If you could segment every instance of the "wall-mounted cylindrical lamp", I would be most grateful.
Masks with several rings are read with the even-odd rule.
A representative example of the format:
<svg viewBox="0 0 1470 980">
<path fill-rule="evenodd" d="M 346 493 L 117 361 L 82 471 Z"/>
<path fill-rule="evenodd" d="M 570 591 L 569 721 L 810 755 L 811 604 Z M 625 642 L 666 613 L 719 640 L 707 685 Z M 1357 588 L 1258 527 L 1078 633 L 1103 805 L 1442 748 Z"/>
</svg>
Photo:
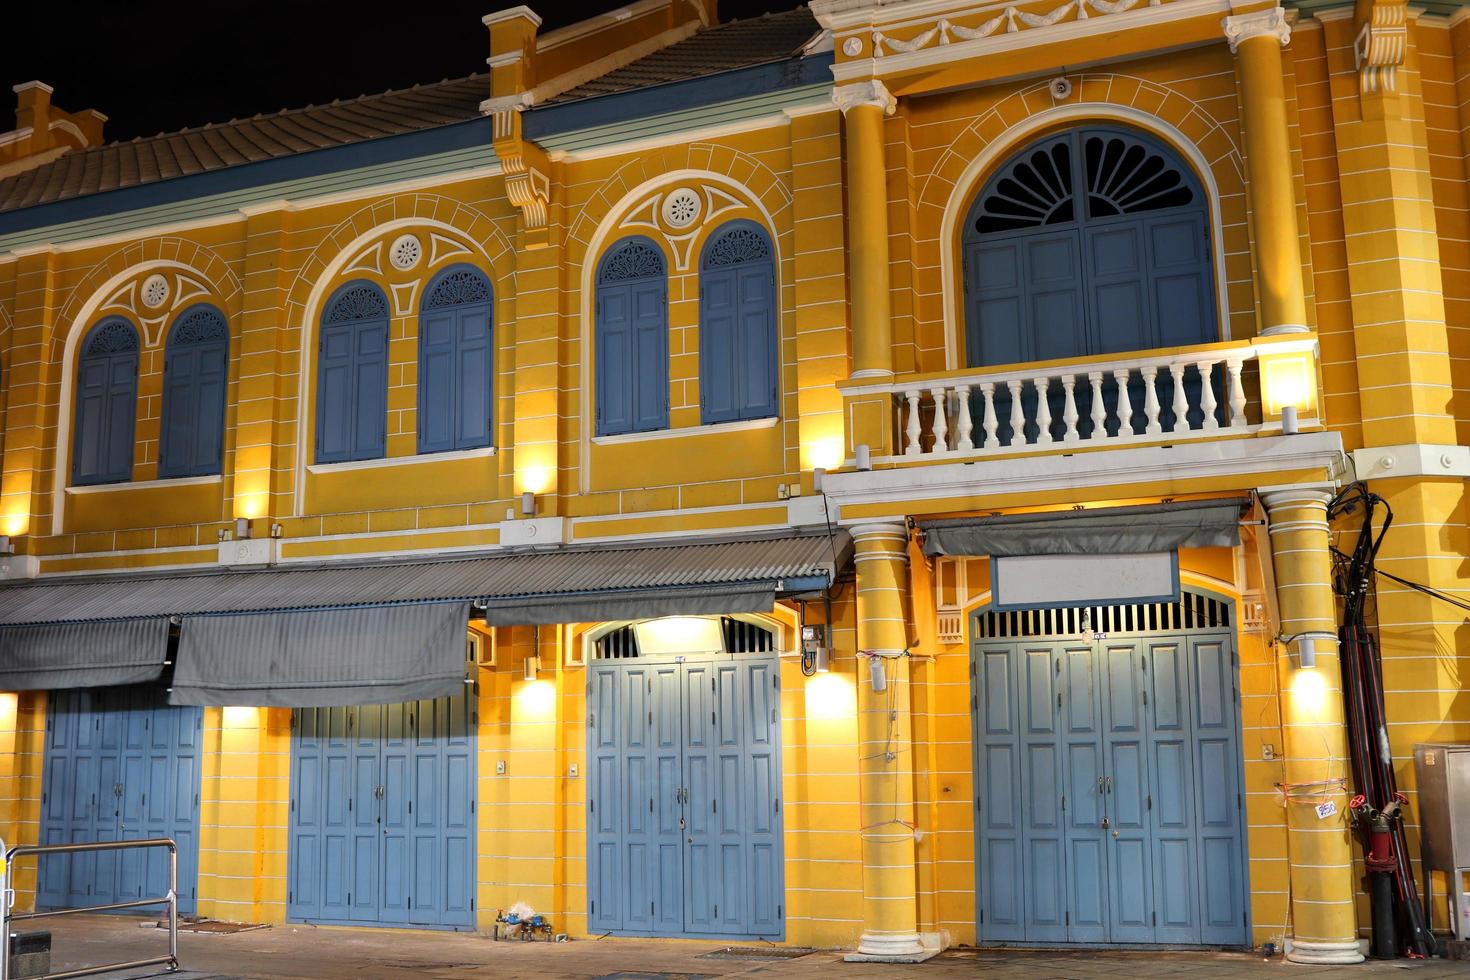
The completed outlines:
<svg viewBox="0 0 1470 980">
<path fill-rule="evenodd" d="M 871 451 L 869 445 L 864 443 L 856 446 L 854 451 L 855 461 L 855 468 L 859 471 L 869 471 L 872 469 L 871 456 Z"/>
<path fill-rule="evenodd" d="M 524 677 L 525 681 L 535 681 L 538 679 L 540 666 L 540 658 L 538 654 L 533 654 L 526 657 L 523 665 Z"/>
<path fill-rule="evenodd" d="M 824 487 L 824 480 L 826 473 L 826 469 L 822 467 L 817 467 L 812 470 L 813 478 L 813 489 L 815 493 L 819 494 L 823 493 Z"/>
<path fill-rule="evenodd" d="M 251 522 L 249 518 L 244 517 L 240 517 L 235 520 L 235 530 L 234 535 L 237 540 L 245 540 L 251 538 Z"/>
<path fill-rule="evenodd" d="M 521 494 L 520 503 L 520 512 L 522 516 L 531 517 L 536 514 L 536 494 L 528 489 Z"/>
<path fill-rule="evenodd" d="M 1281 640 L 1288 648 L 1295 647 L 1298 667 L 1304 669 L 1315 669 L 1316 661 L 1318 644 L 1335 642 L 1337 638 L 1335 634 L 1327 631 L 1307 631 L 1288 637 L 1282 637 Z"/>
<path fill-rule="evenodd" d="M 9 535 L 0 535 L 0 555 L 10 555 L 14 554 L 14 549 Z"/>
<path fill-rule="evenodd" d="M 874 692 L 882 692 L 886 690 L 887 685 L 886 670 L 883 658 L 879 656 L 870 656 L 869 666 L 871 687 Z"/>
</svg>

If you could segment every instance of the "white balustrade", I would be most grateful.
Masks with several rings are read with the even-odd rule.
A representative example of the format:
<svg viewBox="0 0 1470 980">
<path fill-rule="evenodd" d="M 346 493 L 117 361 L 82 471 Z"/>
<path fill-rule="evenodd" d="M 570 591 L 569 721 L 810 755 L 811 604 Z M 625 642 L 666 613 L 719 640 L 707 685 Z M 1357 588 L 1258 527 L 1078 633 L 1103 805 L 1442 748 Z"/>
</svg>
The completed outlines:
<svg viewBox="0 0 1470 980">
<path fill-rule="evenodd" d="M 964 376 L 920 377 L 891 385 L 863 387 L 864 392 L 888 391 L 893 395 L 903 441 L 897 452 L 906 458 L 985 454 L 1037 447 L 1166 442 L 1256 431 L 1247 421 L 1248 396 L 1242 378 L 1247 363 L 1255 360 L 1261 351 L 1281 349 L 1262 344 L 1209 350 L 1195 349 L 1168 355 L 1136 355 L 1069 364 L 1043 370 L 977 370 Z"/>
</svg>

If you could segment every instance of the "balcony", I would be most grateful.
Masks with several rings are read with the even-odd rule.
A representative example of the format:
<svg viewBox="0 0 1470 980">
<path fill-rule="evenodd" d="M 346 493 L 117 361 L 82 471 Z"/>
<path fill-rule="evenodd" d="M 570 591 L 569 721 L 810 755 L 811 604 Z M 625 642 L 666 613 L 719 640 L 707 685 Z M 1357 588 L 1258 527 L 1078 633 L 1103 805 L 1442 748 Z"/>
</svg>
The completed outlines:
<svg viewBox="0 0 1470 980">
<path fill-rule="evenodd" d="M 1279 434 L 1283 407 L 1295 409 L 1300 430 L 1319 429 L 1317 343 L 1315 334 L 1292 335 L 1096 357 L 901 376 L 879 385 L 855 380 L 842 384 L 849 422 L 848 445 L 872 443 L 874 464 L 922 463 L 1142 446 Z M 878 450 L 881 429 L 861 429 L 861 419 L 874 419 L 874 407 L 889 411 L 891 452 Z"/>
</svg>

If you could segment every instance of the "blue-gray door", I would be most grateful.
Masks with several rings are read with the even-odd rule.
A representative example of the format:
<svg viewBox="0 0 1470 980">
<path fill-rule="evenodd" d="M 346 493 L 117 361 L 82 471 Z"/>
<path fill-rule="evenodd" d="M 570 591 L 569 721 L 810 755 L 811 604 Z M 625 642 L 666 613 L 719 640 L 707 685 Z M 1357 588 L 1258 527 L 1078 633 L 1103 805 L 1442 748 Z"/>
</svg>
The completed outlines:
<svg viewBox="0 0 1470 980">
<path fill-rule="evenodd" d="M 979 928 L 982 942 L 1243 945 L 1248 943 L 1235 651 L 1225 603 L 1188 593 L 1182 603 L 1143 607 L 1175 612 L 1175 629 L 1079 629 L 1073 637 L 1015 635 L 1038 630 L 995 628 L 1038 620 L 1029 614 L 977 616 L 973 654 Z M 1215 629 L 1190 629 L 1182 621 L 1208 618 Z"/>
<path fill-rule="evenodd" d="M 779 698 L 779 664 L 774 657 L 733 657 L 711 659 L 594 664 L 589 670 L 588 895 L 592 931 L 665 936 L 739 936 L 778 939 L 784 935 Z"/>
<path fill-rule="evenodd" d="M 292 919 L 343 924 L 383 924 L 470 929 L 474 927 L 475 713 L 470 698 L 463 696 L 375 706 L 299 709 L 293 715 L 288 891 L 288 914 Z"/>
<path fill-rule="evenodd" d="M 202 708 L 169 706 L 162 688 L 136 687 L 59 691 L 51 694 L 47 718 L 40 842 L 46 844 L 170 837 L 178 844 L 177 868 L 180 912 L 191 915 L 196 909 Z M 167 894 L 168 860 L 166 848 L 98 852 L 40 857 L 38 905 L 47 908 L 97 905 Z"/>
</svg>

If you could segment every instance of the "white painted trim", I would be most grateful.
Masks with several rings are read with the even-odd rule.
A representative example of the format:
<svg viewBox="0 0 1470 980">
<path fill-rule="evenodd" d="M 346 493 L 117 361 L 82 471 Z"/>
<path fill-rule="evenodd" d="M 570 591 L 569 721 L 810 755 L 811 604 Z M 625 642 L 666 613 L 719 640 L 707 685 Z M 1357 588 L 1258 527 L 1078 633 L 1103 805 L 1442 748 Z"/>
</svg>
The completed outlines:
<svg viewBox="0 0 1470 980">
<path fill-rule="evenodd" d="M 291 516 L 304 517 L 308 446 L 314 447 L 313 434 L 309 432 L 309 421 L 315 418 L 314 405 L 309 398 L 314 374 L 316 323 L 328 288 L 337 286 L 336 278 L 367 243 L 401 229 L 425 228 L 443 231 L 469 244 L 479 258 L 481 268 L 494 285 L 496 269 L 481 243 L 466 233 L 446 223 L 427 217 L 410 217 L 391 220 L 368 229 L 341 248 L 326 264 L 314 282 L 303 306 L 302 322 L 296 325 L 301 368 L 298 373 L 296 441 Z"/>
<path fill-rule="evenodd" d="M 0 133 L 0 146 L 6 145 L 13 142 L 17 142 L 31 136 L 34 131 L 32 126 L 23 127 L 4 133 Z"/>
<path fill-rule="evenodd" d="M 846 521 L 839 515 L 842 505 L 891 505 L 894 517 L 908 516 L 912 502 L 953 497 L 989 497 L 1016 494 L 1035 494 L 1087 488 L 1136 486 L 1141 484 L 1297 471 L 1319 467 L 1328 478 L 1338 480 L 1347 473 L 1341 439 L 1337 432 L 1322 431 L 1288 436 L 1274 436 L 1086 453 L 965 462 L 827 474 L 824 483 L 825 493 L 839 506 L 838 524 L 871 523 L 881 518 L 870 516 Z"/>
<path fill-rule="evenodd" d="M 77 348 L 98 309 L 109 299 L 123 282 L 148 270 L 171 269 L 183 270 L 203 279 L 203 274 L 193 267 L 173 260 L 150 260 L 137 263 L 121 271 L 102 283 L 82 305 L 71 323 L 58 325 L 67 332 L 61 367 L 55 438 L 52 503 L 52 534 L 64 533 L 65 497 L 70 488 L 66 486 L 69 477 L 72 446 L 70 427 L 75 395 L 75 364 Z"/>
<path fill-rule="evenodd" d="M 1447 26 L 1452 28 L 1470 18 L 1470 6 L 1461 6 L 1452 14 L 1446 20 Z"/>
<path fill-rule="evenodd" d="M 957 274 L 961 262 L 959 228 L 991 170 L 1024 146 L 1033 133 L 1061 122 L 1085 123 L 1110 120 L 1131 124 L 1157 137 L 1182 154 L 1195 171 L 1207 194 L 1221 340 L 1231 340 L 1220 196 L 1209 162 L 1199 148 L 1173 125 L 1153 115 L 1134 108 L 1104 103 L 1075 103 L 1040 111 L 1002 133 L 972 159 L 953 186 L 941 220 L 940 243 L 946 370 L 958 369 L 958 333 L 961 325 L 960 278 Z"/>
<path fill-rule="evenodd" d="M 378 531 L 352 532 L 294 537 L 282 540 L 295 544 L 402 537 L 416 535 L 467 532 L 498 531 L 500 524 L 495 523 L 424 527 Z M 476 550 L 497 547 L 489 545 L 473 545 Z M 386 552 L 383 554 L 394 554 L 394 552 Z M 310 560 L 324 560 L 314 558 Z"/>
<path fill-rule="evenodd" d="M 538 36 L 536 43 L 536 52 L 546 51 L 608 28 L 665 8 L 670 4 L 671 0 L 635 0 L 635 2 L 581 20 Z"/>
<path fill-rule="evenodd" d="M 139 481 L 77 486 L 67 486 L 64 491 L 69 495 L 82 495 L 133 490 L 147 490 L 171 487 L 196 486 L 215 484 L 222 484 L 223 478 L 221 474 L 192 477 L 166 478 L 144 481 Z"/>
<path fill-rule="evenodd" d="M 591 433 L 594 428 L 595 394 L 592 387 L 592 377 L 595 342 L 593 308 L 595 275 L 606 243 L 617 232 L 619 224 L 633 205 L 655 188 L 667 185 L 671 187 L 687 181 L 702 181 L 724 186 L 735 191 L 761 215 L 774 253 L 773 260 L 777 278 L 778 298 L 781 281 L 782 258 L 779 232 L 771 216 L 758 196 L 743 184 L 725 175 L 703 170 L 682 169 L 664 173 L 649 179 L 629 190 L 606 213 L 589 239 L 581 265 L 579 300 L 580 341 L 579 374 L 580 391 L 579 480 L 581 493 L 591 492 Z M 782 334 L 781 311 L 777 309 L 778 341 Z"/>
<path fill-rule="evenodd" d="M 503 169 L 499 162 L 482 167 L 449 172 L 390 183 L 373 183 L 355 189 L 296 199 L 281 198 L 245 204 L 216 215 L 154 225 L 146 225 L 124 231 L 78 239 L 59 244 L 45 243 L 25 246 L 0 252 L 0 262 L 13 258 L 44 251 L 58 254 L 116 244 L 130 243 L 142 238 L 185 233 L 219 225 L 239 222 L 242 218 L 278 211 L 299 211 L 357 200 L 410 192 L 462 181 L 499 176 Z"/>
<path fill-rule="evenodd" d="M 39 579 L 84 576 L 90 577 L 107 576 L 150 575 L 156 573 L 190 570 L 207 571 L 220 569 L 217 563 L 217 546 L 191 548 L 187 550 L 198 551 L 209 556 L 211 560 L 199 562 L 152 565 L 136 567 L 111 567 L 91 569 L 69 569 L 47 572 L 43 570 L 38 576 Z M 45 560 L 64 560 L 68 561 L 85 556 L 63 555 L 48 555 Z M 113 552 L 96 554 L 114 556 L 123 553 Z"/>
<path fill-rule="evenodd" d="M 1470 478 L 1470 447 L 1455 445 L 1405 444 L 1399 445 L 1358 449 L 1351 453 L 1357 477 L 1364 480 L 1413 477 Z"/>
<path fill-rule="evenodd" d="M 759 419 L 698 425 L 651 431 L 592 437 L 592 443 L 599 446 L 646 442 L 691 436 L 700 436 L 714 434 L 768 429 L 776 426 L 781 421 L 777 415 Z"/>
<path fill-rule="evenodd" d="M 488 27 L 493 24 L 516 19 L 524 19 L 530 22 L 534 27 L 539 27 L 543 19 L 529 7 L 524 5 L 520 5 L 491 13 L 482 17 L 482 23 Z"/>
<path fill-rule="evenodd" d="M 997 54 L 1087 37 L 1121 33 L 1127 30 L 1173 23 L 1205 16 L 1230 14 L 1231 0 L 1173 0 L 1158 6 L 1142 6 L 1123 12 L 1071 20 L 1047 27 L 1037 27 L 1011 32 L 1000 32 L 984 38 L 934 45 L 911 52 L 887 54 L 880 58 L 853 59 L 833 66 L 832 72 L 837 82 L 882 77 L 918 69 L 931 68 L 957 61 L 989 57 Z M 1170 49 L 1174 46 L 1167 42 L 1154 49 L 1130 54 L 1135 59 Z"/>
<path fill-rule="evenodd" d="M 48 130 L 59 129 L 65 132 L 69 132 L 79 140 L 84 147 L 88 145 L 88 141 L 86 136 L 82 132 L 74 123 L 66 119 L 52 120 L 48 126 Z"/>
<path fill-rule="evenodd" d="M 314 475 L 386 468 L 394 466 L 493 458 L 496 454 L 496 447 L 486 447 L 473 450 L 415 454 L 410 456 L 388 457 L 375 459 L 329 463 L 314 463 L 306 465 L 306 471 Z"/>
<path fill-rule="evenodd" d="M 580 150 L 555 149 L 548 153 L 548 158 L 554 162 L 578 162 L 632 154 L 671 145 L 708 140 L 771 127 L 788 125 L 793 117 L 827 111 L 838 111 L 831 99 L 829 90 L 824 90 L 820 99 L 783 108 L 772 113 L 720 125 L 693 129 L 675 129 L 646 138 L 604 144 Z"/>
<path fill-rule="evenodd" d="M 13 91 L 16 95 L 35 88 L 44 91 L 48 94 L 54 93 L 54 87 L 38 80 L 31 80 L 11 86 Z"/>
</svg>

